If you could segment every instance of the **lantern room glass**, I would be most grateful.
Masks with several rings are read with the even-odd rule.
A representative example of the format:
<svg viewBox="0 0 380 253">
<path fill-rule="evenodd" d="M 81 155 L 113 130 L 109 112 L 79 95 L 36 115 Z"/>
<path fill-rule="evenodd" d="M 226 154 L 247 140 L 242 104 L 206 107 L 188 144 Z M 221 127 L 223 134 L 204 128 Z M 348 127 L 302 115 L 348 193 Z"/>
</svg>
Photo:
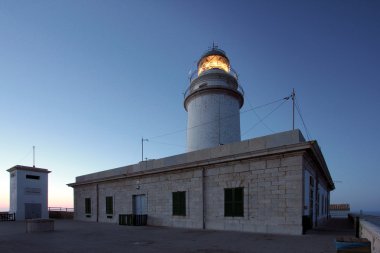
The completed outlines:
<svg viewBox="0 0 380 253">
<path fill-rule="evenodd" d="M 210 55 L 205 57 L 201 60 L 201 61 L 198 66 L 198 75 L 199 75 L 205 71 L 212 69 L 219 69 L 223 70 L 228 73 L 230 72 L 230 67 L 228 59 L 220 55 Z"/>
</svg>

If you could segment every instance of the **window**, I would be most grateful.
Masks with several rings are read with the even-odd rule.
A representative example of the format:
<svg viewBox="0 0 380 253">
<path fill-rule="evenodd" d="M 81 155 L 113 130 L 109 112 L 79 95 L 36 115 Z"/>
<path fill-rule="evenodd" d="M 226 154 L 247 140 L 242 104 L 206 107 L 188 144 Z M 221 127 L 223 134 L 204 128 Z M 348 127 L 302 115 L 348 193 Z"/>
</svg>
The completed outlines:
<svg viewBox="0 0 380 253">
<path fill-rule="evenodd" d="M 244 200 L 243 198 L 244 188 L 240 187 L 242 188 L 225 188 L 224 191 L 224 201 L 225 217 L 243 217 L 244 215 Z"/>
<path fill-rule="evenodd" d="M 322 214 L 325 215 L 326 214 L 325 211 L 325 197 L 326 196 L 322 195 Z"/>
<path fill-rule="evenodd" d="M 30 175 L 26 175 L 26 178 L 29 179 L 39 180 L 40 178 L 40 176 Z"/>
<path fill-rule="evenodd" d="M 85 213 L 87 214 L 91 214 L 91 199 L 89 198 L 85 198 Z"/>
<path fill-rule="evenodd" d="M 186 192 L 184 191 L 180 191 L 182 192 L 174 192 L 172 193 L 173 207 L 173 215 L 186 216 Z"/>
<path fill-rule="evenodd" d="M 310 176 L 309 179 L 309 185 L 310 183 L 309 190 L 309 216 L 312 217 L 314 216 L 314 180 L 312 176 Z"/>
<path fill-rule="evenodd" d="M 113 214 L 113 198 L 112 196 L 108 196 L 107 198 L 106 196 L 106 214 Z"/>
<path fill-rule="evenodd" d="M 319 217 L 320 213 L 320 194 L 318 192 L 318 186 L 317 186 L 316 201 L 315 200 L 316 206 L 316 216 Z"/>
<path fill-rule="evenodd" d="M 218 55 L 210 55 L 203 58 L 202 59 L 198 66 L 198 75 L 199 75 L 203 72 L 210 69 L 220 69 L 226 71 L 228 74 L 230 71 L 230 65 L 228 59 L 227 60 L 224 56 Z"/>
</svg>

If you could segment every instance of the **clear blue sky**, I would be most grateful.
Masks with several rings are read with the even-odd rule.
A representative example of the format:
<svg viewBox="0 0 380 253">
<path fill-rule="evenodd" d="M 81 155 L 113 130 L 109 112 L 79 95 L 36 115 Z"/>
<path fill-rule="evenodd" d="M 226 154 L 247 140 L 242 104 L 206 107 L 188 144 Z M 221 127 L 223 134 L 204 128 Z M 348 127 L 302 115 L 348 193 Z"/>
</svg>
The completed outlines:
<svg viewBox="0 0 380 253">
<path fill-rule="evenodd" d="M 32 165 L 32 146 L 36 145 L 36 166 L 52 170 L 49 183 L 49 206 L 72 206 L 72 189 L 65 185 L 75 181 L 76 176 L 135 163 L 141 159 L 141 137 L 149 138 L 144 156 L 153 159 L 185 152 L 186 131 L 158 138 L 151 137 L 186 129 L 187 115 L 183 107 L 183 93 L 188 84 L 188 73 L 203 52 L 215 41 L 228 55 L 234 69 L 239 73 L 240 83 L 245 88 L 246 100 L 243 110 L 285 97 L 295 88 L 302 114 L 312 138 L 319 142 L 337 188 L 332 194 L 332 203 L 350 203 L 354 210 L 380 211 L 379 127 L 380 91 L 380 2 L 372 0 L 272 1 L 108 1 L 37 1 L 0 0 L 0 209 L 7 209 L 9 202 L 9 173 L 5 170 L 17 164 Z M 262 119 L 279 104 L 241 114 L 243 140 L 291 129 L 291 103 L 287 102 L 258 125 L 258 114 Z M 298 117 L 295 124 L 306 134 Z"/>
</svg>

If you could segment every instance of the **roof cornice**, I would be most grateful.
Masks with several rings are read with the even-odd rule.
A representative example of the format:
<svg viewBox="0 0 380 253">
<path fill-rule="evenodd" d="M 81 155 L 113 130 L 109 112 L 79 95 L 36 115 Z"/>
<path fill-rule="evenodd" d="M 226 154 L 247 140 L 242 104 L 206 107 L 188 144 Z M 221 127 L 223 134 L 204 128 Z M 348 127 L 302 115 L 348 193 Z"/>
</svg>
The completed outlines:
<svg viewBox="0 0 380 253">
<path fill-rule="evenodd" d="M 18 170 L 29 171 L 30 171 L 42 173 L 48 173 L 52 172 L 46 169 L 34 167 L 19 165 L 15 165 L 17 166 L 12 167 L 6 171 L 11 172 Z"/>
</svg>

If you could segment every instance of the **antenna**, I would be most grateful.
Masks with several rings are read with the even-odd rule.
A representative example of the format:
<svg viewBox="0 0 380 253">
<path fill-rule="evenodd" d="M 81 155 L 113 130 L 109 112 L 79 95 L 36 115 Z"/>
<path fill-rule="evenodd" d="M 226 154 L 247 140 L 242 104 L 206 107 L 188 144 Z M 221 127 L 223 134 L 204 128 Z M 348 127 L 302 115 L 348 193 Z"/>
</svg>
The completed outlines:
<svg viewBox="0 0 380 253">
<path fill-rule="evenodd" d="M 141 142 L 142 148 L 142 152 L 141 161 L 144 161 L 144 141 L 146 141 L 146 142 L 150 140 L 146 139 L 145 140 L 142 136 Z"/>
<path fill-rule="evenodd" d="M 295 92 L 294 88 L 293 88 L 291 96 L 292 100 L 292 128 L 294 131 L 295 127 Z"/>
<path fill-rule="evenodd" d="M 33 167 L 35 167 L 35 146 L 33 146 Z"/>
<path fill-rule="evenodd" d="M 214 42 L 216 41 L 213 41 L 212 48 L 213 49 L 218 49 L 218 45 Z"/>
</svg>

